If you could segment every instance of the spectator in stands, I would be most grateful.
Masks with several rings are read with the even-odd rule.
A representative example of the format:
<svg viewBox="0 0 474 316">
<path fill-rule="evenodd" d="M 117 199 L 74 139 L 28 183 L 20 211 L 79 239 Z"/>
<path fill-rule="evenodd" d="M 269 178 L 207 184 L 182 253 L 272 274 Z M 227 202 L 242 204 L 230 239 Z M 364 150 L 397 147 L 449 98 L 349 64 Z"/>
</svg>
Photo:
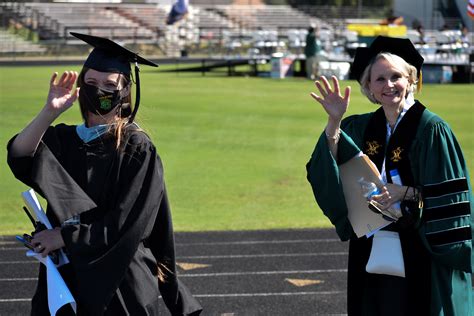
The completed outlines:
<svg viewBox="0 0 474 316">
<path fill-rule="evenodd" d="M 393 10 L 392 9 L 388 11 L 387 18 L 383 19 L 380 24 L 383 25 L 403 25 L 404 19 L 402 16 L 397 16 L 395 15 Z"/>
<path fill-rule="evenodd" d="M 189 0 L 177 0 L 172 6 L 171 10 L 168 15 L 167 18 L 166 23 L 167 25 L 171 25 L 185 18 L 188 13 L 189 7 Z"/>
<path fill-rule="evenodd" d="M 426 43 L 425 32 L 422 24 L 419 20 L 415 19 L 412 24 L 413 29 L 417 31 L 418 32 L 419 40 L 414 44 L 424 44 Z"/>
<path fill-rule="evenodd" d="M 465 25 L 461 23 L 460 25 L 461 37 L 461 41 L 463 44 L 467 44 L 469 47 L 470 43 L 469 30 L 466 25 Z"/>
<path fill-rule="evenodd" d="M 319 64 L 321 60 L 322 46 L 321 42 L 318 37 L 319 33 L 319 27 L 309 27 L 308 30 L 305 41 L 306 43 L 304 51 L 306 59 L 306 74 L 308 79 L 314 80 L 318 76 L 319 70 Z"/>
<path fill-rule="evenodd" d="M 138 69 L 135 67 L 136 101 L 132 109 L 130 61 L 152 66 L 158 66 L 108 39 L 82 34 L 70 33 L 94 47 L 79 75 L 73 71 L 65 71 L 58 80 L 57 73 L 53 74 L 46 103 L 34 120 L 8 143 L 8 163 L 17 178 L 40 193 L 48 202 L 47 215 L 55 228 L 35 232 L 31 243 L 43 257 L 59 249 L 64 249 L 71 262 L 60 267 L 61 274 L 76 300 L 78 315 L 158 315 L 160 293 L 172 315 L 199 315 L 201 306 L 178 279 L 176 274 L 174 244 L 171 216 L 164 183 L 162 163 L 151 140 L 134 121 L 139 104 L 140 91 Z M 48 287 L 45 266 L 41 264 L 37 288 L 32 300 L 32 315 L 48 315 Z M 53 122 L 65 111 L 77 100 L 85 123 L 77 126 L 62 124 L 52 126 Z M 73 315 L 73 309 L 68 305 L 60 309 L 60 315 Z"/>
<path fill-rule="evenodd" d="M 446 31 L 452 30 L 451 29 L 447 23 L 444 23 L 440 29 L 439 29 L 441 32 Z"/>
<path fill-rule="evenodd" d="M 420 24 L 416 29 L 417 33 L 418 31 L 419 39 L 418 44 L 425 44 L 426 42 L 425 32 L 423 26 Z"/>
<path fill-rule="evenodd" d="M 362 92 L 371 102 L 380 106 L 375 112 L 351 116 L 342 120 L 350 101 L 350 87 L 346 87 L 342 97 L 337 78 L 332 78 L 333 88 L 325 77 L 315 83 L 319 93 L 311 93 L 312 97 L 323 106 L 328 115 L 328 122 L 307 165 L 307 177 L 312 186 L 317 202 L 334 225 L 341 240 L 350 240 L 348 268 L 348 315 L 381 315 L 385 316 L 420 315 L 474 315 L 473 294 L 471 279 L 473 266 L 472 257 L 472 220 L 473 216 L 472 193 L 466 164 L 457 140 L 447 123 L 414 99 L 414 91 L 422 85 L 420 73 L 423 59 L 408 39 L 377 37 L 369 48 L 358 48 L 354 61 L 352 71 L 360 83 Z M 395 276 L 386 271 L 374 270 L 366 271 L 373 238 L 356 237 L 348 217 L 348 212 L 339 176 L 338 166 L 359 155 L 361 151 L 369 157 L 379 170 L 386 185 L 370 198 L 379 203 L 384 210 L 397 203 L 401 203 L 400 218 L 383 229 L 398 233 L 403 255 L 403 262 L 397 267 L 405 272 Z M 403 185 L 394 184 L 392 170 L 398 170 Z"/>
</svg>

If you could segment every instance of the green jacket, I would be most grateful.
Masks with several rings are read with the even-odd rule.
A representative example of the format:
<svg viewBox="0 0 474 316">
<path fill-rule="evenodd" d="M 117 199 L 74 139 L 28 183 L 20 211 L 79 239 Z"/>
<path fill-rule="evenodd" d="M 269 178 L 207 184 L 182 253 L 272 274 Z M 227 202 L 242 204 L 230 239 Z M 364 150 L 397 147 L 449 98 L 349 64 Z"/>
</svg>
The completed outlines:
<svg viewBox="0 0 474 316">
<path fill-rule="evenodd" d="M 424 205 L 420 220 L 412 229 L 427 253 L 430 274 L 429 279 L 429 288 L 423 289 L 430 306 L 419 306 L 419 310 L 425 311 L 427 315 L 474 315 L 472 283 L 471 278 L 473 265 L 472 238 L 472 218 L 473 214 L 472 193 L 468 172 L 460 147 L 448 124 L 430 111 L 425 110 L 422 116 L 412 143 L 409 154 L 414 180 L 417 186 L 421 187 L 426 193 L 423 199 Z M 322 134 L 307 166 L 307 177 L 312 187 L 317 202 L 324 213 L 334 225 L 339 236 L 343 241 L 356 238 L 347 216 L 347 209 L 339 176 L 338 164 L 342 164 L 352 158 L 363 148 L 365 130 L 373 113 L 350 116 L 343 121 L 341 137 L 339 142 L 337 160 L 333 157 L 328 147 L 326 136 Z M 363 280 L 365 272 L 364 266 L 352 267 L 349 262 L 349 273 L 360 274 L 360 281 L 356 288 L 348 288 L 348 296 L 357 296 L 369 289 L 364 289 Z M 469 232 L 470 227 L 470 237 L 458 236 L 455 242 L 444 243 L 443 238 L 448 234 L 459 231 Z M 456 209 L 461 205 L 471 215 L 458 216 Z M 451 185 L 460 181 L 467 183 L 465 188 L 456 189 Z M 414 284 L 420 283 L 416 276 L 411 277 L 407 275 L 407 282 Z M 405 267 L 410 260 L 417 262 L 417 253 L 412 253 L 413 258 L 405 258 Z M 362 315 L 368 315 L 363 312 L 364 307 L 359 307 Z M 442 193 L 449 187 L 450 192 Z M 438 192 L 436 195 L 428 192 Z M 351 247 L 350 252 L 355 250 Z"/>
</svg>

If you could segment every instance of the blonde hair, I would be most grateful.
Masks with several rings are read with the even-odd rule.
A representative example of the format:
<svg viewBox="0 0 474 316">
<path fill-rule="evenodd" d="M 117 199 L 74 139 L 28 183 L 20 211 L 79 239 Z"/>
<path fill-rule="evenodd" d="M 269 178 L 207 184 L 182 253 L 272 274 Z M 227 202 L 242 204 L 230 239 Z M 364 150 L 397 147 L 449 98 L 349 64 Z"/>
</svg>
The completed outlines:
<svg viewBox="0 0 474 316">
<path fill-rule="evenodd" d="M 125 128 L 128 124 L 130 116 L 132 112 L 132 102 L 131 87 L 128 94 L 123 99 L 123 104 L 128 104 L 127 108 L 119 107 L 117 110 L 117 114 L 112 118 L 110 122 L 106 122 L 109 126 L 108 132 L 114 135 L 116 142 L 116 149 L 120 148 L 125 137 Z M 85 83 L 85 74 L 91 68 L 83 67 L 78 77 L 77 84 L 78 87 Z M 87 115 L 89 111 L 85 105 L 81 104 L 79 98 L 80 111 L 83 119 L 87 124 Z M 120 74 L 120 79 L 122 82 L 122 86 L 125 87 L 129 85 L 131 86 L 131 78 L 123 74 Z M 123 114 L 122 111 L 126 111 Z"/>
<path fill-rule="evenodd" d="M 386 60 L 399 71 L 405 76 L 407 77 L 409 84 L 407 91 L 407 96 L 413 93 L 417 90 L 418 79 L 418 73 L 416 68 L 397 55 L 385 52 L 383 52 L 376 55 L 365 69 L 361 76 L 360 83 L 360 87 L 361 91 L 372 103 L 377 104 L 379 103 L 374 97 L 370 91 L 369 86 L 371 80 L 370 75 L 372 67 L 378 60 L 382 58 Z"/>
</svg>

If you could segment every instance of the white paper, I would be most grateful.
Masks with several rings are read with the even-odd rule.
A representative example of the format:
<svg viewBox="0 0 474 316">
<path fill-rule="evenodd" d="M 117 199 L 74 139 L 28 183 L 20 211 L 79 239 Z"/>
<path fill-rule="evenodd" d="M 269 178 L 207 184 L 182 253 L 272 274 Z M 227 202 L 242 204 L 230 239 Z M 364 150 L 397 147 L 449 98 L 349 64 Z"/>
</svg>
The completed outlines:
<svg viewBox="0 0 474 316">
<path fill-rule="evenodd" d="M 35 216 L 37 220 L 44 224 L 48 229 L 53 229 L 53 228 L 40 203 L 33 189 L 20 193 L 29 210 L 34 212 L 34 216 Z M 59 263 L 55 266 L 59 267 L 70 262 L 67 257 L 61 249 L 58 253 L 59 253 Z"/>
<path fill-rule="evenodd" d="M 59 272 L 49 256 L 46 256 L 44 259 L 40 254 L 30 250 L 25 254 L 30 257 L 33 257 L 39 261 L 46 266 L 47 274 L 47 281 L 48 303 L 50 313 L 54 316 L 61 307 L 70 303 L 75 313 L 77 313 L 77 307 L 76 302 L 72 294 L 68 288 Z"/>
<path fill-rule="evenodd" d="M 370 257 L 366 266 L 366 271 L 370 273 L 392 275 L 400 277 L 405 277 L 405 270 L 403 254 L 398 233 L 390 231 L 379 231 L 374 236 Z"/>
<path fill-rule="evenodd" d="M 32 210 L 33 211 L 35 215 L 37 220 L 44 224 L 48 229 L 52 229 L 53 228 L 48 219 L 38 200 L 36 195 L 33 189 L 31 189 L 27 191 L 21 193 L 23 199 L 27 206 L 30 211 Z"/>
</svg>

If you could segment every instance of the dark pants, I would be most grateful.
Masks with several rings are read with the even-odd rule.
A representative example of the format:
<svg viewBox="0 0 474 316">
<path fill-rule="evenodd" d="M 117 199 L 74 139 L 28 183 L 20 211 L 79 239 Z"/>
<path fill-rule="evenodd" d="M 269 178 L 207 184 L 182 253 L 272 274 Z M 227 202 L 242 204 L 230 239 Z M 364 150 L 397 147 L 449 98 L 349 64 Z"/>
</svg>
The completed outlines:
<svg viewBox="0 0 474 316">
<path fill-rule="evenodd" d="M 367 312 L 362 314 L 371 315 L 396 316 L 410 316 L 407 302 L 408 300 L 408 292 L 405 278 L 393 276 L 377 274 L 368 274 L 365 301 L 363 309 Z"/>
<path fill-rule="evenodd" d="M 430 315 L 431 281 L 430 257 L 420 240 L 416 232 L 404 231 L 400 235 L 405 264 L 405 272 L 406 278 L 392 276 L 367 273 L 365 269 L 370 254 L 372 243 L 372 238 L 351 238 L 349 249 L 348 278 L 348 294 L 347 307 L 349 316 L 426 316 Z"/>
</svg>

